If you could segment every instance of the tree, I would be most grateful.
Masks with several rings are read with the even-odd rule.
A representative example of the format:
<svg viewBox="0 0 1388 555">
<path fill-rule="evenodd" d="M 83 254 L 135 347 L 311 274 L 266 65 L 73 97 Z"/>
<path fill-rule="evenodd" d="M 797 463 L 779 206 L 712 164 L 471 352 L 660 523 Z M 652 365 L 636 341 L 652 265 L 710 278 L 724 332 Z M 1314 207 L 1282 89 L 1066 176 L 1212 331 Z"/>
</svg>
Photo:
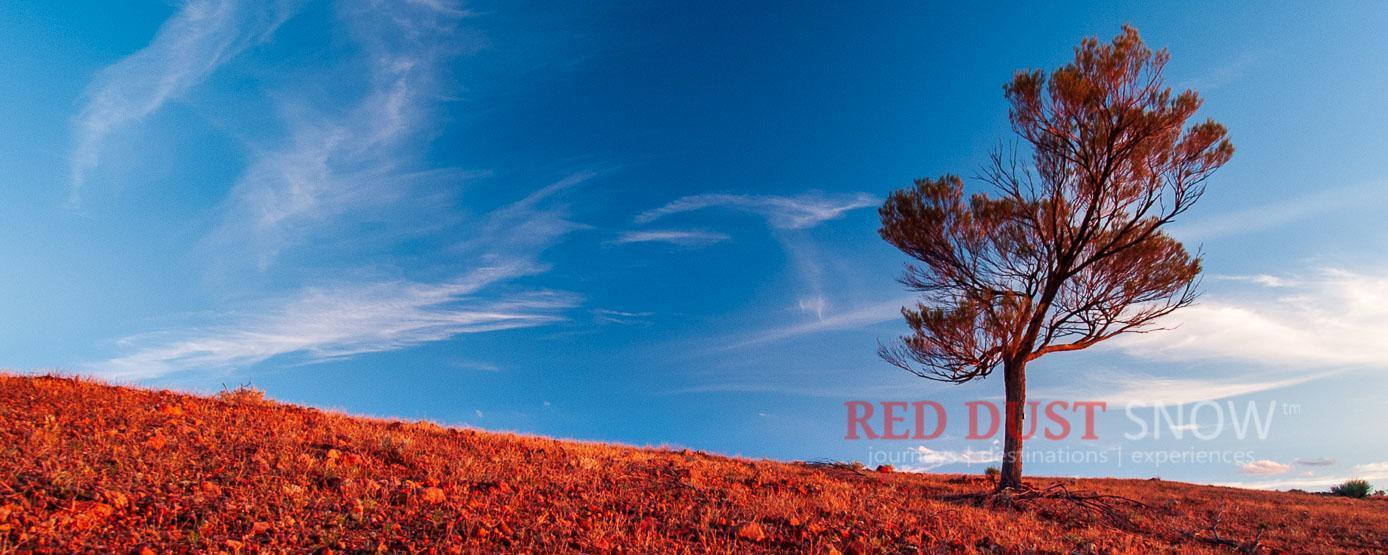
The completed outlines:
<svg viewBox="0 0 1388 555">
<path fill-rule="evenodd" d="M 1092 38 L 1081 41 L 1073 61 L 1049 74 L 1023 70 L 1004 86 L 1012 128 L 1022 141 L 1012 148 L 995 150 L 978 178 L 992 187 L 994 195 L 979 193 L 965 199 L 963 180 L 953 175 L 915 181 L 914 186 L 894 192 L 880 209 L 882 237 L 919 263 L 908 264 L 901 282 L 921 296 L 916 306 L 901 309 L 912 334 L 878 348 L 882 358 L 923 378 L 959 383 L 985 378 L 1001 365 L 1005 388 L 1005 441 L 999 489 L 1021 487 L 1027 364 L 1047 354 L 1084 349 L 1121 334 L 1155 331 L 1157 320 L 1195 301 L 1201 260 L 1162 230 L 1202 196 L 1207 178 L 1234 154 L 1223 126 L 1211 120 L 1186 127 L 1202 102 L 1193 90 L 1175 94 L 1162 83 L 1168 52 L 1148 49 L 1134 28 L 1127 26 L 1109 45 Z"/>
</svg>

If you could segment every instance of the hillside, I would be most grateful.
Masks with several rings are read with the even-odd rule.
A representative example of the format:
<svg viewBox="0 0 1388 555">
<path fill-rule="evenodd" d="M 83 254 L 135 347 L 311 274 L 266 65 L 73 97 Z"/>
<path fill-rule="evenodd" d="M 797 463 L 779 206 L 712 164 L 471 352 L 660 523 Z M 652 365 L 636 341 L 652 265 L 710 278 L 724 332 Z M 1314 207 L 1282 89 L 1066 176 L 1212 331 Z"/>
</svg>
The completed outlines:
<svg viewBox="0 0 1388 555">
<path fill-rule="evenodd" d="M 0 552 L 310 552 L 465 552 L 478 551 L 689 552 L 719 551 L 880 552 L 1032 551 L 1055 552 L 1227 552 L 1259 539 L 1259 551 L 1367 552 L 1388 550 L 1388 503 L 1293 493 L 1258 492 L 1147 480 L 1033 480 L 1038 488 L 1060 481 L 1073 490 L 1125 496 L 1142 501 L 1146 508 L 1118 502 L 1119 519 L 1081 510 L 1068 501 L 1038 500 L 1006 508 L 969 496 L 989 489 L 986 477 L 865 472 L 847 468 L 733 459 L 694 452 L 598 445 L 354 417 L 264 401 L 248 390 L 211 398 L 103 385 L 83 380 L 0 376 Z"/>
</svg>

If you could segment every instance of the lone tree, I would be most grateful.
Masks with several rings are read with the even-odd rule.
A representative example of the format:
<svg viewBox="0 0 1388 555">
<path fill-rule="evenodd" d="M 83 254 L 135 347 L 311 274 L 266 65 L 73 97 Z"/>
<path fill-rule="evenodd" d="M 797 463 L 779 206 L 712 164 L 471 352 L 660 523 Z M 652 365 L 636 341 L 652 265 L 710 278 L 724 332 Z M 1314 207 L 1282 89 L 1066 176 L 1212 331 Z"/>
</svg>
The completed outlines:
<svg viewBox="0 0 1388 555">
<path fill-rule="evenodd" d="M 1019 148 L 995 151 L 978 179 L 991 186 L 995 194 L 977 193 L 965 200 L 963 180 L 953 175 L 915 181 L 915 186 L 894 192 L 880 209 L 882 237 L 918 262 L 907 265 L 902 282 L 921 296 L 916 306 L 901 309 L 913 333 L 878 349 L 884 359 L 919 376 L 957 384 L 986 377 L 1001 365 L 1005 384 L 1005 441 L 999 489 L 1021 487 L 1027 364 L 1046 354 L 1083 349 L 1123 333 L 1154 331 L 1157 319 L 1194 302 L 1200 259 L 1162 230 L 1201 197 L 1207 177 L 1229 160 L 1234 150 L 1222 125 L 1210 120 L 1186 127 L 1202 102 L 1193 90 L 1174 94 L 1161 77 L 1169 53 L 1146 48 L 1135 28 L 1127 26 L 1109 45 L 1089 37 L 1076 48 L 1074 61 L 1047 75 L 1040 71 L 1019 72 L 1004 88 L 1012 128 L 1022 140 Z"/>
</svg>

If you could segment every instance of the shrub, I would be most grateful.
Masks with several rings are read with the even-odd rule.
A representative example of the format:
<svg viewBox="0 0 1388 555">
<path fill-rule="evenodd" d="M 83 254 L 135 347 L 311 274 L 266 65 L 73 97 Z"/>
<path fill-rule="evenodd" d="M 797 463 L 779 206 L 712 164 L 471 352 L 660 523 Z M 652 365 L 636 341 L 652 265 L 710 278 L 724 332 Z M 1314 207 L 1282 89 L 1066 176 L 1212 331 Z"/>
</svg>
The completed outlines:
<svg viewBox="0 0 1388 555">
<path fill-rule="evenodd" d="M 987 477 L 991 479 L 997 479 L 1000 475 L 1000 470 L 996 467 L 990 466 L 985 469 L 984 474 Z"/>
<path fill-rule="evenodd" d="M 1372 490 L 1370 483 L 1365 480 L 1359 479 L 1355 479 L 1346 481 L 1342 484 L 1332 487 L 1330 492 L 1334 495 L 1355 498 L 1366 498 Z"/>
<path fill-rule="evenodd" d="M 234 403 L 249 404 L 253 405 L 266 403 L 266 398 L 264 392 L 249 386 L 244 385 L 231 390 L 224 389 L 216 395 L 217 400 Z"/>
<path fill-rule="evenodd" d="M 411 459 L 411 448 L 413 442 L 409 436 L 391 433 L 386 433 L 381 437 L 376 451 L 378 456 L 384 461 L 389 464 L 408 464 Z"/>
</svg>

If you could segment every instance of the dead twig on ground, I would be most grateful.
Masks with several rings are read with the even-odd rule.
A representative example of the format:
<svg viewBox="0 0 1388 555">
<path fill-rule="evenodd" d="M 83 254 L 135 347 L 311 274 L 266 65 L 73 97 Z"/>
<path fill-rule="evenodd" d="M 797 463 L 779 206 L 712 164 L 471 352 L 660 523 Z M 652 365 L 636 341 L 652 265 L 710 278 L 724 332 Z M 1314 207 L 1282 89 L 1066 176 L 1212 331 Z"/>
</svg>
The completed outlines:
<svg viewBox="0 0 1388 555">
<path fill-rule="evenodd" d="M 1101 517 L 1111 525 L 1117 528 L 1130 528 L 1133 524 L 1126 512 L 1121 510 L 1120 505 L 1126 504 L 1141 508 L 1149 507 L 1140 501 L 1123 496 L 1102 494 L 1085 491 L 1072 491 L 1063 483 L 1055 483 L 1047 487 L 1038 489 L 1031 487 L 1011 488 L 983 493 L 965 494 L 945 497 L 949 500 L 972 500 L 980 504 L 986 503 L 1006 507 L 1024 509 L 1034 502 L 1057 501 L 1071 504 L 1088 513 Z"/>
<path fill-rule="evenodd" d="M 1262 537 L 1267 528 L 1263 526 L 1259 526 L 1257 534 L 1251 542 L 1240 542 L 1233 539 L 1221 537 L 1218 529 L 1223 520 L 1224 515 L 1229 506 L 1224 505 L 1211 521 L 1211 525 L 1207 530 L 1183 533 L 1189 538 L 1200 540 L 1234 549 L 1241 553 L 1250 554 L 1256 553 L 1262 545 Z M 1209 536 L 1201 536 L 1201 532 L 1207 532 Z"/>
</svg>

